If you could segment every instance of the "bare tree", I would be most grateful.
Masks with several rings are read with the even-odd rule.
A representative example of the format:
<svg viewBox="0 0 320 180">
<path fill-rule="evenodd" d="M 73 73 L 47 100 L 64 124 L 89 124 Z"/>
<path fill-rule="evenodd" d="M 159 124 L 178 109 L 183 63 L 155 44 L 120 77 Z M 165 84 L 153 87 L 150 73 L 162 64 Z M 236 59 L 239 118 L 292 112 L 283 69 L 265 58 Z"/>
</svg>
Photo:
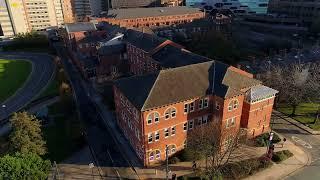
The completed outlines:
<svg viewBox="0 0 320 180">
<path fill-rule="evenodd" d="M 237 158 L 236 154 L 236 150 L 240 144 L 240 131 L 229 131 L 221 130 L 220 126 L 216 123 L 210 122 L 208 124 L 196 127 L 196 128 L 188 132 L 187 143 L 187 150 L 191 151 L 195 158 L 200 157 L 206 159 L 206 165 L 204 170 L 199 172 L 203 175 L 211 179 L 221 178 L 222 174 L 222 168 L 228 163 Z"/>
<path fill-rule="evenodd" d="M 310 102 L 315 104 L 320 103 L 320 63 L 313 63 L 310 68 L 310 74 L 308 80 L 307 86 L 309 97 L 308 97 Z M 318 120 L 320 115 L 320 104 L 318 104 L 318 108 L 315 114 L 314 124 L 317 123 Z"/>
<path fill-rule="evenodd" d="M 312 96 L 310 88 L 313 87 L 311 79 L 311 72 L 310 70 L 311 64 L 294 63 L 286 66 L 274 66 L 270 68 L 270 70 L 261 75 L 261 80 L 267 85 L 279 91 L 278 99 L 282 102 L 286 103 L 292 107 L 292 111 L 291 116 L 295 116 L 297 106 L 302 102 L 304 102 Z"/>
</svg>

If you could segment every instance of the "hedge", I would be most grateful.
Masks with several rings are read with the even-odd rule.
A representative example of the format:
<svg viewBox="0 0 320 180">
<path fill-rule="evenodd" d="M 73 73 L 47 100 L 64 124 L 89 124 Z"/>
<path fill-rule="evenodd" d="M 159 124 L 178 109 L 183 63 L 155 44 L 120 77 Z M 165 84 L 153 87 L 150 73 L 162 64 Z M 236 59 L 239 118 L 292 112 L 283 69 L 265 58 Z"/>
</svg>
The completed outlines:
<svg viewBox="0 0 320 180">
<path fill-rule="evenodd" d="M 282 150 L 284 151 L 280 151 L 273 153 L 272 160 L 273 161 L 277 163 L 279 163 L 293 156 L 293 153 L 288 150 Z"/>
<path fill-rule="evenodd" d="M 266 133 L 262 134 L 256 137 L 255 142 L 256 145 L 260 147 L 264 147 L 267 146 L 269 139 L 269 133 Z M 273 135 L 273 138 L 271 142 L 274 144 L 280 142 L 281 140 L 281 139 L 275 132 Z"/>
</svg>

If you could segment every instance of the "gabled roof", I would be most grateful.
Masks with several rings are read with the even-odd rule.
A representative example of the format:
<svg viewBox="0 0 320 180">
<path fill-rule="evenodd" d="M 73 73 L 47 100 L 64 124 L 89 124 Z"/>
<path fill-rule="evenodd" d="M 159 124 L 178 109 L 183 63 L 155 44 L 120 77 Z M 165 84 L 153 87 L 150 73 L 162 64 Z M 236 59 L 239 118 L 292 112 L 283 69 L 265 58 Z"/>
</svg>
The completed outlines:
<svg viewBox="0 0 320 180">
<path fill-rule="evenodd" d="M 278 93 L 278 91 L 263 85 L 258 85 L 249 89 L 246 93 L 246 101 L 251 102 L 251 103 L 257 101 L 273 96 Z"/>
<path fill-rule="evenodd" d="M 166 41 L 166 39 L 158 37 L 158 36 L 151 34 L 140 32 L 135 30 L 129 29 L 125 37 L 125 40 L 131 44 L 147 52 L 148 52 L 154 49 Z"/>
<path fill-rule="evenodd" d="M 65 26 L 67 33 L 74 32 L 88 31 L 92 31 L 96 30 L 96 27 L 94 23 L 88 22 L 82 22 L 80 23 L 75 23 L 69 24 L 65 24 Z"/>
<path fill-rule="evenodd" d="M 234 72 L 229 70 L 230 66 L 216 61 L 207 62 L 169 69 L 159 71 L 159 73 L 140 76 L 135 76 L 130 78 L 118 80 L 115 84 L 126 97 L 139 109 L 143 111 L 153 108 L 170 104 L 183 101 L 197 97 L 205 96 L 209 94 L 213 94 L 225 98 L 229 98 L 243 94 L 238 87 L 243 87 L 247 86 L 250 87 L 258 84 L 261 82 L 250 78 L 243 78 L 244 81 L 250 81 L 241 83 L 228 80 L 235 77 Z M 239 77 L 244 75 L 237 73 Z M 235 81 L 240 80 L 237 77 Z"/>
<path fill-rule="evenodd" d="M 170 45 L 166 45 L 157 52 L 156 53 L 152 55 L 152 58 L 158 62 L 162 66 L 160 67 L 168 68 L 172 68 L 184 66 L 192 64 L 200 63 L 204 62 L 211 61 L 211 59 L 198 55 L 184 49 L 180 48 Z"/>
</svg>

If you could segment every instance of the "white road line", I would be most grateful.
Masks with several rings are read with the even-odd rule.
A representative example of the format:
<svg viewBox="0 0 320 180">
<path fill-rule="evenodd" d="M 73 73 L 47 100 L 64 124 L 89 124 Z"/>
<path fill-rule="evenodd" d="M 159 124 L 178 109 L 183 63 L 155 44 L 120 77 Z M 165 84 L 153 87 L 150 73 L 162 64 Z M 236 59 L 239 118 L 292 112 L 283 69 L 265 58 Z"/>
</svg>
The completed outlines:
<svg viewBox="0 0 320 180">
<path fill-rule="evenodd" d="M 292 136 L 291 139 L 297 143 L 305 147 L 306 148 L 310 149 L 313 147 L 308 143 L 295 136 Z"/>
</svg>

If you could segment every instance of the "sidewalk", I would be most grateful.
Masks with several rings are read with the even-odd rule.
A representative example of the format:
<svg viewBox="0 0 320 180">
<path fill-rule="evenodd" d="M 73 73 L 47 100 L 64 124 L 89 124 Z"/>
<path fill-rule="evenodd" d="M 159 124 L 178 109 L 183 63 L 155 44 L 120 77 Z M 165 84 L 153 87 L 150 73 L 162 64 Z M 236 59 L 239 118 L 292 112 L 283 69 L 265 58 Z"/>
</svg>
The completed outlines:
<svg viewBox="0 0 320 180">
<path fill-rule="evenodd" d="M 274 110 L 273 110 L 272 114 L 281 118 L 298 127 L 310 133 L 311 134 L 316 135 L 320 135 L 320 131 L 316 131 L 309 127 L 290 117 L 289 117 L 286 115 L 278 111 Z"/>
<path fill-rule="evenodd" d="M 244 179 L 249 180 L 258 180 L 256 179 L 263 180 L 269 180 L 282 179 L 286 177 L 300 169 L 309 164 L 311 160 L 307 153 L 306 153 L 301 149 L 289 140 L 287 140 L 283 148 L 281 148 L 281 144 L 276 145 L 275 148 L 275 152 L 288 149 L 289 150 L 294 154 L 294 156 L 284 161 L 279 164 L 273 163 L 275 164 L 271 167 L 255 174 Z"/>
</svg>

